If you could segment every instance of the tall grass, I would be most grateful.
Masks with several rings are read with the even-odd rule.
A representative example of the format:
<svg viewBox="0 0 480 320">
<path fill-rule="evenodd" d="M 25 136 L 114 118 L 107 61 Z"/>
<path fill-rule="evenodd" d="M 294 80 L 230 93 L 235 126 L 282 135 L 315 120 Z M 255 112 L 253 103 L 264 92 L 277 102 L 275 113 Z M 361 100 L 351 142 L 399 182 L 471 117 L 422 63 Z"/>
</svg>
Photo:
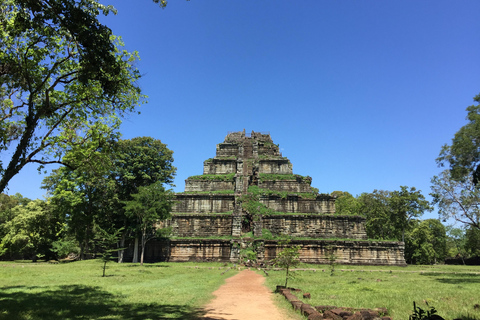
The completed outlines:
<svg viewBox="0 0 480 320">
<path fill-rule="evenodd" d="M 292 287 L 299 288 L 306 292 L 311 293 L 311 299 L 303 301 L 314 306 L 321 305 L 332 305 L 342 307 L 367 308 L 386 307 L 394 319 L 408 319 L 413 309 L 413 301 L 416 301 L 418 306 L 426 309 L 426 302 L 437 309 L 439 314 L 446 319 L 475 319 L 480 320 L 480 310 L 474 308 L 475 304 L 480 304 L 480 268 L 471 266 L 409 266 L 405 268 L 397 267 L 351 266 L 336 266 L 334 275 L 330 277 L 330 265 L 310 265 L 305 268 L 315 268 L 315 273 L 313 270 L 297 271 L 295 279 L 288 282 Z M 276 285 L 281 285 L 285 278 L 285 271 L 271 271 L 267 281 L 268 285 L 273 291 Z M 302 298 L 302 294 L 297 294 L 298 298 Z"/>
<path fill-rule="evenodd" d="M 237 273 L 233 270 L 220 274 L 227 269 L 218 263 L 198 264 L 187 263 L 175 264 L 171 263 L 147 264 L 142 268 L 137 264 L 120 264 L 112 263 L 108 265 L 107 277 L 102 277 L 101 262 L 94 260 L 55 265 L 44 263 L 0 262 L 0 319 L 53 319 L 199 319 L 204 313 L 201 307 L 213 297 L 212 293 L 229 277 Z"/>
</svg>

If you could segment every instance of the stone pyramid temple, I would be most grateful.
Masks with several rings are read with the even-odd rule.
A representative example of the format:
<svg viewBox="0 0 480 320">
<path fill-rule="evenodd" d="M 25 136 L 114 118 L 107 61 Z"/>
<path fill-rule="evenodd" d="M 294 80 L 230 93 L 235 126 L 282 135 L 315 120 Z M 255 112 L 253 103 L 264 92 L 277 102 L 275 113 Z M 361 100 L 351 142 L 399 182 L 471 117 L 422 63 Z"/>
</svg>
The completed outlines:
<svg viewBox="0 0 480 320">
<path fill-rule="evenodd" d="M 185 182 L 185 192 L 176 194 L 176 200 L 171 219 L 161 223 L 157 226 L 171 230 L 171 238 L 147 242 L 146 261 L 215 261 L 238 262 L 244 252 L 249 252 L 249 257 L 254 256 L 258 262 L 266 262 L 274 258 L 283 247 L 282 237 L 290 237 L 290 245 L 300 245 L 300 260 L 309 263 L 329 263 L 332 256 L 338 264 L 405 265 L 403 242 L 368 241 L 365 230 L 365 217 L 335 214 L 335 197 L 327 194 L 320 194 L 311 185 L 312 179 L 308 176 L 293 174 L 291 162 L 279 152 L 279 148 L 272 140 L 269 134 L 254 132 L 246 135 L 245 131 L 228 133 L 223 143 L 217 144 L 215 157 L 203 161 L 203 175 L 191 176 Z"/>
</svg>

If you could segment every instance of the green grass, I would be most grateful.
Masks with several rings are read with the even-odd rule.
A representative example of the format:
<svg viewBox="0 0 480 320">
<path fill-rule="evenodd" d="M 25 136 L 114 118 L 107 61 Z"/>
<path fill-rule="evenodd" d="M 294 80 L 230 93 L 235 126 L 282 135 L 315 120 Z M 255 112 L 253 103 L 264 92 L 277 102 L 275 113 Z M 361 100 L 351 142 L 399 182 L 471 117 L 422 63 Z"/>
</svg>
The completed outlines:
<svg viewBox="0 0 480 320">
<path fill-rule="evenodd" d="M 123 264 L 109 263 L 106 277 L 102 278 L 101 261 L 91 260 L 61 264 L 33 263 L 26 261 L 0 262 L 0 320 L 13 319 L 132 319 L 200 319 L 205 313 L 202 308 L 212 297 L 212 293 L 229 277 L 238 272 L 231 270 L 221 275 L 226 268 L 220 263 L 168 263 L 146 264 L 143 268 L 136 264 Z M 446 319 L 480 320 L 480 311 L 472 307 L 480 301 L 480 266 L 412 266 L 404 267 L 356 266 L 336 266 L 335 276 L 330 276 L 329 265 L 302 265 L 301 268 L 317 270 L 297 271 L 295 280 L 289 280 L 289 285 L 311 293 L 312 299 L 303 301 L 312 305 L 331 305 L 361 308 L 387 307 L 394 319 L 407 319 L 413 308 L 413 300 L 422 308 L 426 307 L 425 300 Z M 276 285 L 284 283 L 284 271 L 270 270 L 265 284 L 274 292 Z M 291 309 L 282 296 L 278 295 L 274 298 L 280 307 Z M 303 298 L 300 292 L 296 297 Z"/>
<path fill-rule="evenodd" d="M 230 270 L 223 275 L 220 274 L 227 268 L 219 263 L 167 263 L 147 264 L 142 268 L 137 264 L 118 264 L 113 262 L 108 264 L 107 277 L 102 277 L 101 262 L 97 260 L 91 260 L 62 264 L 11 262 L 0 262 L 0 320 L 59 319 L 198 319 L 205 313 L 201 307 L 213 297 L 211 293 L 224 283 L 225 279 L 235 274 L 237 271 Z"/>
<path fill-rule="evenodd" d="M 330 265 L 302 265 L 302 268 L 316 268 L 316 273 L 311 270 L 296 272 L 295 280 L 289 280 L 289 287 L 299 288 L 310 293 L 312 298 L 303 302 L 315 305 L 333 305 L 341 307 L 367 308 L 386 307 L 394 319 L 407 319 L 413 309 L 413 300 L 419 306 L 426 309 L 425 301 L 436 308 L 439 314 L 446 319 L 456 319 L 460 318 L 465 320 L 480 319 L 480 310 L 474 309 L 474 305 L 480 303 L 480 267 L 476 266 L 409 266 L 404 268 L 400 267 L 362 266 L 336 266 L 334 276 L 330 276 Z M 272 291 L 276 285 L 284 284 L 286 271 L 270 271 L 266 283 Z M 302 299 L 302 292 L 296 295 Z"/>
</svg>

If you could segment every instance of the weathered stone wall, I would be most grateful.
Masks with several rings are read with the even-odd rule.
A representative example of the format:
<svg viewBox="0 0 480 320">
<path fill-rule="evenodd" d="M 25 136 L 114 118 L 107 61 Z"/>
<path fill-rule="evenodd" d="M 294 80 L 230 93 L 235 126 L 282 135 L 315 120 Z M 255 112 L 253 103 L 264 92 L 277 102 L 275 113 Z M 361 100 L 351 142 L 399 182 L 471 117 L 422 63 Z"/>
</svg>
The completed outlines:
<svg viewBox="0 0 480 320">
<path fill-rule="evenodd" d="M 234 209 L 234 195 L 228 195 L 218 194 L 214 195 L 202 194 L 176 194 L 176 200 L 174 205 L 172 209 L 172 213 L 195 213 L 193 212 L 202 213 L 219 213 L 233 211 Z"/>
<path fill-rule="evenodd" d="M 201 240 L 170 240 L 170 250 L 168 258 L 168 261 L 176 262 L 199 261 L 215 261 L 226 262 L 230 261 L 230 258 L 232 247 L 230 240 L 212 240 L 205 239 Z"/>
<path fill-rule="evenodd" d="M 269 159 L 271 160 L 259 160 L 259 173 L 276 174 L 292 174 L 292 165 L 288 159 L 279 159 L 275 160 Z"/>
<path fill-rule="evenodd" d="M 292 240 L 289 245 L 297 245 L 301 246 L 299 259 L 304 263 L 329 264 L 329 257 L 332 253 L 336 258 L 335 262 L 341 264 L 381 265 L 389 265 L 406 266 L 404 258 L 404 242 L 387 242 L 365 241 L 346 241 L 324 240 L 319 241 L 311 240 Z M 275 241 L 265 241 L 264 247 L 265 249 L 264 255 L 266 260 L 274 259 L 279 252 L 284 248 Z"/>
<path fill-rule="evenodd" d="M 335 199 L 332 197 L 324 195 L 320 195 L 315 199 L 305 199 L 298 196 L 293 195 L 282 198 L 278 196 L 273 195 L 261 197 L 259 201 L 266 206 L 276 212 L 305 213 L 318 213 L 331 214 L 335 213 Z"/>
<path fill-rule="evenodd" d="M 217 144 L 216 155 L 218 157 L 224 157 L 237 156 L 239 153 L 239 148 L 237 144 L 231 143 L 227 143 L 223 143 Z"/>
<path fill-rule="evenodd" d="M 185 182 L 185 192 L 200 191 L 206 191 L 229 190 L 234 190 L 235 186 L 234 180 L 229 181 L 211 180 L 188 179 Z"/>
<path fill-rule="evenodd" d="M 305 263 L 324 264 L 330 263 L 329 258 L 332 254 L 336 256 L 335 262 L 341 264 L 380 265 L 406 266 L 404 258 L 404 242 L 347 241 L 321 240 L 291 240 L 290 245 L 300 245 L 300 260 Z M 238 261 L 238 245 L 231 240 L 210 239 L 182 240 L 176 239 L 161 242 L 153 240 L 147 242 L 145 260 L 150 262 L 157 261 L 183 262 L 188 261 Z M 257 255 L 267 261 L 272 260 L 284 248 L 275 241 L 271 240 L 255 240 L 257 249 L 261 251 Z M 126 254 L 126 261 L 131 261 L 131 248 Z"/>
<path fill-rule="evenodd" d="M 365 228 L 365 219 L 361 217 L 357 216 L 323 215 L 270 215 L 262 218 L 262 228 L 267 229 L 275 236 L 282 235 L 288 235 L 294 237 L 329 238 L 334 238 L 355 239 L 362 240 L 367 239 Z"/>
<path fill-rule="evenodd" d="M 203 174 L 225 174 L 236 173 L 237 171 L 237 161 L 234 159 L 217 159 L 213 158 L 215 159 L 204 161 L 204 165 Z"/>
<path fill-rule="evenodd" d="M 171 219 L 164 222 L 163 227 L 172 227 L 172 235 L 180 237 L 197 237 L 228 236 L 232 236 L 232 214 L 182 214 L 176 215 L 174 214 Z"/>
<path fill-rule="evenodd" d="M 304 182 L 304 183 L 293 180 L 277 180 L 275 181 L 259 181 L 258 186 L 259 188 L 272 190 L 277 191 L 285 191 L 294 193 L 303 192 L 311 192 L 311 188 L 310 183 Z"/>
</svg>

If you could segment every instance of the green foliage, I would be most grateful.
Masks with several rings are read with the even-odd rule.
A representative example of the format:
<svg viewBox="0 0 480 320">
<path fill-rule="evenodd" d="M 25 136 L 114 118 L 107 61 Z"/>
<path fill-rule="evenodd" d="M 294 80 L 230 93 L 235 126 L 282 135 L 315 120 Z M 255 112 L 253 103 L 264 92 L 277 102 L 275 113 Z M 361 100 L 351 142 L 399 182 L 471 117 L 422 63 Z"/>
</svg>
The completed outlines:
<svg viewBox="0 0 480 320">
<path fill-rule="evenodd" d="M 255 185 L 248 187 L 248 192 L 252 194 L 257 197 L 264 196 L 277 196 L 283 198 L 281 199 L 285 199 L 290 195 L 295 195 L 308 199 L 315 199 L 317 196 L 317 194 L 312 192 L 300 193 L 290 193 L 287 191 L 279 191 L 267 189 L 259 188 L 259 187 Z"/>
<path fill-rule="evenodd" d="M 275 266 L 286 269 L 285 282 L 285 287 L 287 287 L 288 281 L 290 279 L 294 279 L 295 276 L 293 272 L 290 271 L 291 268 L 294 268 L 300 264 L 299 256 L 300 246 L 294 246 L 290 245 L 290 240 L 280 241 L 279 244 L 280 246 L 284 246 L 284 249 L 278 253 L 277 253 L 276 257 L 273 261 Z"/>
<path fill-rule="evenodd" d="M 0 4 L 0 151 L 12 150 L 8 165 L 0 167 L 0 192 L 4 190 L 10 180 L 28 163 L 37 163 L 43 165 L 54 163 L 66 165 L 73 169 L 86 161 L 91 161 L 93 153 L 118 137 L 118 131 L 121 117 L 135 109 L 143 99 L 136 81 L 141 77 L 134 66 L 138 54 L 125 51 L 121 39 L 113 36 L 111 30 L 100 23 L 97 16 L 101 13 L 107 14 L 112 11 L 112 7 L 102 5 L 94 0 L 81 1 L 67 0 L 36 1 L 4 0 Z M 65 157 L 68 152 L 71 156 Z"/>
<path fill-rule="evenodd" d="M 335 252 L 335 247 L 333 246 L 328 246 L 326 249 L 327 254 L 327 258 L 329 262 L 330 274 L 330 276 L 334 276 L 335 272 L 335 268 L 337 264 L 336 262 L 337 258 L 337 257 L 334 252 Z"/>
<path fill-rule="evenodd" d="M 152 184 L 158 182 L 173 186 L 173 182 L 176 171 L 176 167 L 173 166 L 173 151 L 167 148 L 167 145 L 161 142 L 161 140 L 150 137 L 137 137 L 132 139 L 118 141 L 116 145 L 116 150 L 112 158 L 113 164 L 112 172 L 118 184 L 122 200 L 129 200 L 131 194 L 136 193 L 141 186 L 147 186 Z"/>
<path fill-rule="evenodd" d="M 467 115 L 468 123 L 459 129 L 452 140 L 451 145 L 444 145 L 436 162 L 441 166 L 448 165 L 450 169 L 451 179 L 458 181 L 470 180 L 475 186 L 480 180 L 480 105 L 477 105 L 480 101 L 480 95 L 476 95 L 474 100 L 477 104 L 469 106 L 466 110 L 468 113 Z"/>
<path fill-rule="evenodd" d="M 156 233 L 155 237 L 161 239 L 167 239 L 171 237 L 172 235 L 172 227 L 164 227 L 166 228 L 162 228 L 156 229 Z"/>
<path fill-rule="evenodd" d="M 426 219 L 428 220 L 419 221 L 415 220 L 413 229 L 406 233 L 405 248 L 405 258 L 407 263 L 412 264 L 435 264 L 444 260 L 446 256 L 446 229 L 441 223 L 441 222 L 435 219 Z"/>
<path fill-rule="evenodd" d="M 441 316 L 437 315 L 437 310 L 432 306 L 433 307 L 428 306 L 428 302 L 426 306 L 430 309 L 424 310 L 421 308 L 416 306 L 416 304 L 414 300 L 413 305 L 414 307 L 412 315 L 409 316 L 409 320 L 445 320 Z"/>
<path fill-rule="evenodd" d="M 446 226 L 447 238 L 446 244 L 447 248 L 447 257 L 455 257 L 460 256 L 463 260 L 468 254 L 465 248 L 466 241 L 465 230 L 460 228 L 455 228 L 452 226 Z"/>
<path fill-rule="evenodd" d="M 141 258 L 140 263 L 143 265 L 144 250 L 146 242 L 154 237 L 154 224 L 159 220 L 163 220 L 169 218 L 173 204 L 174 194 L 172 190 L 165 190 L 165 189 L 160 181 L 149 186 L 138 188 L 138 193 L 132 194 L 133 200 L 125 201 L 125 210 L 128 215 L 136 217 L 139 229 L 141 233 L 142 240 L 141 241 Z"/>
<path fill-rule="evenodd" d="M 260 182 L 271 181 L 277 181 L 292 180 L 297 181 L 301 183 L 311 183 L 312 179 L 311 177 L 307 176 L 303 176 L 296 174 L 274 174 L 260 173 L 259 176 L 259 180 Z"/>
<path fill-rule="evenodd" d="M 52 249 L 51 249 L 56 255 L 58 260 L 66 257 L 70 254 L 72 253 L 76 255 L 80 254 L 80 246 L 79 248 L 78 243 L 73 237 L 65 236 L 67 237 L 61 238 L 53 242 L 52 243 Z"/>
<path fill-rule="evenodd" d="M 266 229 L 262 229 L 262 238 L 266 240 L 272 240 L 276 238 L 272 235 L 272 234 L 270 230 Z"/>
<path fill-rule="evenodd" d="M 53 213 L 49 206 L 48 202 L 38 200 L 34 200 L 25 205 L 18 205 L 12 209 L 12 217 L 2 227 L 4 234 L 0 244 L 0 254 L 8 257 L 25 256 L 30 257 L 35 262 L 39 256 L 48 258 L 52 256 L 51 245 L 57 238 L 62 226 L 60 218 Z"/>
<path fill-rule="evenodd" d="M 433 203 L 438 207 L 439 215 L 445 220 L 452 218 L 465 225 L 473 227 L 480 230 L 480 189 L 473 183 L 473 179 L 469 176 L 462 180 L 457 180 L 452 176 L 452 172 L 449 170 L 445 170 L 438 176 L 433 177 L 432 180 L 431 195 L 434 199 Z"/>
<path fill-rule="evenodd" d="M 54 170 L 52 174 L 44 179 L 43 187 L 49 190 L 54 210 L 64 215 L 67 226 L 67 234 L 74 235 L 80 246 L 81 250 L 80 259 L 89 258 L 94 239 L 95 235 L 94 223 L 104 229 L 108 229 L 112 226 L 118 229 L 124 228 L 123 240 L 129 235 L 137 236 L 139 228 L 137 218 L 133 215 L 125 215 L 124 202 L 131 200 L 131 193 L 137 193 L 139 187 L 150 185 L 155 182 L 172 184 L 176 169 L 173 165 L 173 152 L 166 147 L 160 140 L 149 137 L 139 137 L 127 140 L 121 140 L 114 144 L 114 148 L 101 149 L 96 153 L 104 153 L 108 160 L 100 166 L 88 162 L 75 170 L 65 167 Z"/>
<path fill-rule="evenodd" d="M 426 211 L 432 210 L 432 208 L 422 194 L 413 187 L 409 188 L 405 186 L 401 186 L 399 191 L 391 191 L 375 190 L 371 193 L 364 193 L 358 197 L 359 210 L 366 218 L 366 230 L 369 238 L 378 239 L 395 239 L 404 241 L 405 233 L 411 226 L 412 219 L 420 217 Z"/>
<path fill-rule="evenodd" d="M 361 215 L 360 206 L 361 208 L 359 201 L 354 197 L 350 193 L 341 191 L 334 191 L 331 195 L 336 197 L 335 204 L 335 213 L 339 215 Z"/>
<path fill-rule="evenodd" d="M 233 181 L 235 174 L 236 173 L 233 173 L 229 174 L 222 174 L 218 175 L 208 174 L 192 176 L 189 177 L 189 179 L 196 180 L 215 181 Z"/>
<path fill-rule="evenodd" d="M 465 236 L 465 249 L 466 253 L 470 256 L 479 256 L 480 258 L 480 230 L 476 228 L 472 227 L 468 227 L 466 231 Z"/>
<path fill-rule="evenodd" d="M 96 239 L 97 249 L 99 249 L 101 253 L 100 259 L 103 263 L 103 268 L 102 266 L 103 273 L 102 277 L 105 277 L 105 272 L 107 267 L 107 263 L 111 261 L 113 253 L 118 252 L 124 248 L 115 247 L 121 236 L 123 228 L 109 232 L 103 229 L 96 225 L 97 231 L 97 235 Z"/>
</svg>

